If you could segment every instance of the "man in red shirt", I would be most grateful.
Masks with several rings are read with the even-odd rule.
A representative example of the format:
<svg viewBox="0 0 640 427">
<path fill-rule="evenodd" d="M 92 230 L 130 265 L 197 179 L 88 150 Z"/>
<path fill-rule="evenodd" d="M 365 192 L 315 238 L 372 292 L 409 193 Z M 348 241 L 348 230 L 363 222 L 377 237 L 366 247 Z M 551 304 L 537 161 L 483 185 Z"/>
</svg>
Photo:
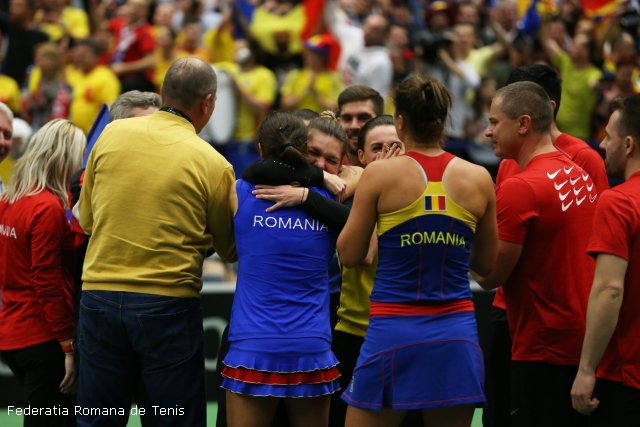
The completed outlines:
<svg viewBox="0 0 640 427">
<path fill-rule="evenodd" d="M 591 413 L 590 426 L 605 426 L 628 427 L 640 425 L 640 341 L 637 337 L 640 325 L 637 303 L 640 297 L 640 95 L 627 95 L 616 98 L 613 104 L 614 111 L 605 130 L 606 135 L 600 146 L 606 150 L 606 169 L 609 177 L 624 178 L 626 182 L 602 194 L 596 211 L 593 229 L 587 250 L 590 255 L 596 258 L 595 276 L 588 303 L 586 332 L 578 371 L 571 393 L 574 408 L 585 415 Z"/>
<path fill-rule="evenodd" d="M 476 275 L 476 280 L 485 290 L 503 286 L 510 332 L 513 341 L 512 352 L 511 425 L 515 427 L 526 426 L 564 427 L 586 425 L 587 419 L 572 410 L 568 395 L 571 383 L 577 371 L 581 341 L 584 334 L 586 302 L 593 274 L 593 260 L 584 253 L 595 209 L 598 194 L 590 176 L 553 145 L 551 134 L 553 111 L 550 100 L 543 88 L 533 82 L 517 82 L 500 89 L 493 98 L 486 136 L 492 140 L 495 154 L 500 157 L 515 160 L 522 171 L 502 183 L 497 192 L 497 210 L 500 242 L 497 268 L 484 279 Z"/>
<path fill-rule="evenodd" d="M 486 427 L 508 427 L 511 413 L 509 400 L 510 380 L 511 340 L 502 288 L 498 288 L 490 313 L 489 328 L 489 347 L 485 353 L 486 373 L 485 393 L 487 400 L 487 405 L 483 412 L 483 422 Z M 559 131 L 555 122 L 555 117 L 560 106 L 562 89 L 560 79 L 556 70 L 547 65 L 535 64 L 517 68 L 509 75 L 506 85 L 520 81 L 530 81 L 539 84 L 546 92 L 554 109 L 554 121 L 551 126 L 551 136 L 554 146 L 587 172 L 593 180 L 598 195 L 609 187 L 603 160 L 599 153 L 582 140 Z M 503 181 L 521 171 L 520 167 L 514 159 L 504 159 L 500 165 L 495 185 L 499 187 Z"/>
<path fill-rule="evenodd" d="M 109 30 L 114 34 L 116 41 L 116 47 L 112 58 L 111 69 L 120 79 L 122 84 L 122 93 L 135 90 L 154 92 L 155 88 L 152 81 L 155 64 L 153 53 L 155 48 L 155 41 L 151 31 L 151 26 L 146 20 L 148 13 L 148 3 L 144 0 L 128 0 L 125 6 L 125 18 L 116 18 L 108 22 Z"/>
</svg>

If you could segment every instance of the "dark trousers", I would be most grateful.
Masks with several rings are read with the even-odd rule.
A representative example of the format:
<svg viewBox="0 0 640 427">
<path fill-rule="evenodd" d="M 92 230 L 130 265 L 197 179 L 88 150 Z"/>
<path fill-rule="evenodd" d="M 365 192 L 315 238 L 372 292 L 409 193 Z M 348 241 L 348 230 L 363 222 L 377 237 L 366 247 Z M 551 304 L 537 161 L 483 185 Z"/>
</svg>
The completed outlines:
<svg viewBox="0 0 640 427">
<path fill-rule="evenodd" d="M 125 292 L 83 291 L 81 302 L 78 332 L 78 348 L 81 353 L 78 401 L 80 412 L 77 416 L 78 426 L 125 426 L 130 412 L 131 396 L 138 369 L 143 380 L 153 411 L 153 416 L 157 426 L 175 426 L 206 427 L 206 407 L 202 312 L 199 298 L 180 298 Z M 91 408 L 111 408 L 108 413 L 92 412 Z"/>
<path fill-rule="evenodd" d="M 483 427 L 510 427 L 510 420 L 511 354 L 512 343 L 508 323 L 506 310 L 491 306 L 488 325 L 488 346 L 485 353 L 485 369 L 486 373 L 485 386 L 486 406 L 483 411 Z"/>
<path fill-rule="evenodd" d="M 551 365 L 545 362 L 536 362 L 514 361 L 512 365 L 511 382 L 511 426 L 516 427 L 587 427 L 589 416 L 582 415 L 573 409 L 570 392 L 578 370 L 578 365 Z"/>
<path fill-rule="evenodd" d="M 621 383 L 601 379 L 597 379 L 593 395 L 593 397 L 597 398 L 600 402 L 598 406 L 591 414 L 589 422 L 589 427 L 636 427 L 640 426 L 640 390 L 625 386 Z"/>
<path fill-rule="evenodd" d="M 24 385 L 23 393 L 25 407 L 38 408 L 56 408 L 62 413 L 62 408 L 66 408 L 69 415 L 24 415 L 24 427 L 66 427 L 72 422 L 74 411 L 69 397 L 60 393 L 59 386 L 65 375 L 64 361 L 65 356 L 58 341 L 54 340 L 20 349 L 0 352 L 3 358 L 13 373 Z"/>
</svg>

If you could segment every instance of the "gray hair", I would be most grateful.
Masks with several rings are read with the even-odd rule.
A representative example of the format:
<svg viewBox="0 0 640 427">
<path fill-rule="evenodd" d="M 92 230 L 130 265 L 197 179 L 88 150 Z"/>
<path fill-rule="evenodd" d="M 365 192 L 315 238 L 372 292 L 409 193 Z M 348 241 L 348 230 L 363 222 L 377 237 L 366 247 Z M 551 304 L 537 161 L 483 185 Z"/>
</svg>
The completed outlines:
<svg viewBox="0 0 640 427">
<path fill-rule="evenodd" d="M 137 107 L 144 109 L 151 107 L 161 108 L 162 100 L 158 94 L 151 92 L 142 92 L 137 90 L 133 90 L 122 94 L 115 100 L 111 107 L 109 117 L 111 121 L 133 117 L 132 116 L 133 109 Z"/>
<path fill-rule="evenodd" d="M 165 104 L 175 104 L 175 106 L 184 110 L 189 110 L 195 105 L 209 94 L 215 96 L 217 89 L 217 77 L 212 66 L 206 62 L 196 57 L 187 57 L 175 61 L 170 67 L 165 77 L 162 87 L 162 94 Z"/>
<path fill-rule="evenodd" d="M 0 113 L 1 113 L 5 114 L 8 118 L 10 122 L 12 122 L 14 118 L 13 112 L 11 110 L 7 105 L 1 102 L 0 103 Z"/>
</svg>

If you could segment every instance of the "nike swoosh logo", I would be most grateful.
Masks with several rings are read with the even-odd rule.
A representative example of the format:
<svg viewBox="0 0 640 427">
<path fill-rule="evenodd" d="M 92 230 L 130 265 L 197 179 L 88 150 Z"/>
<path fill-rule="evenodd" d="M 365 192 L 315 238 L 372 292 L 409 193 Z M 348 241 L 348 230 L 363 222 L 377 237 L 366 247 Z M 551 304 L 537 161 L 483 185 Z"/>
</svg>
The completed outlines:
<svg viewBox="0 0 640 427">
<path fill-rule="evenodd" d="M 591 185 L 587 184 L 587 189 L 590 193 L 593 188 L 593 184 Z"/>
<path fill-rule="evenodd" d="M 559 190 L 569 181 L 567 180 L 565 181 L 561 184 L 558 184 L 560 185 L 554 183 L 555 189 L 558 190 Z"/>
<path fill-rule="evenodd" d="M 589 176 L 588 174 L 583 174 L 582 176 L 583 180 L 587 181 L 586 180 L 590 177 Z"/>
<path fill-rule="evenodd" d="M 579 189 L 576 191 L 575 187 L 573 190 L 575 196 L 576 194 L 576 196 L 581 192 L 584 187 L 585 186 L 579 188 L 581 189 Z"/>
<path fill-rule="evenodd" d="M 597 193 L 596 195 L 592 197 L 593 196 L 589 196 L 590 202 L 592 203 L 596 200 L 597 196 Z"/>
<path fill-rule="evenodd" d="M 567 210 L 573 203 L 573 199 L 569 204 L 565 205 L 566 204 L 562 203 L 562 208 L 563 212 Z"/>
<path fill-rule="evenodd" d="M 564 201 L 570 193 L 570 191 L 567 192 L 567 193 L 563 195 L 559 193 L 559 197 L 561 201 Z"/>
<path fill-rule="evenodd" d="M 586 199 L 587 195 L 584 195 L 582 199 L 576 200 L 576 204 L 579 205 Z"/>
<path fill-rule="evenodd" d="M 576 185 L 574 184 L 580 179 L 579 177 L 577 178 L 574 180 L 575 179 L 570 179 L 571 186 L 572 185 Z"/>
<path fill-rule="evenodd" d="M 549 179 L 554 179 L 560 171 L 562 169 L 558 169 L 555 173 L 551 174 L 552 173 L 547 172 L 547 175 Z"/>
<path fill-rule="evenodd" d="M 565 173 L 568 174 L 572 171 L 575 166 L 572 166 L 572 167 L 568 169 L 564 168 L 563 168 Z"/>
</svg>

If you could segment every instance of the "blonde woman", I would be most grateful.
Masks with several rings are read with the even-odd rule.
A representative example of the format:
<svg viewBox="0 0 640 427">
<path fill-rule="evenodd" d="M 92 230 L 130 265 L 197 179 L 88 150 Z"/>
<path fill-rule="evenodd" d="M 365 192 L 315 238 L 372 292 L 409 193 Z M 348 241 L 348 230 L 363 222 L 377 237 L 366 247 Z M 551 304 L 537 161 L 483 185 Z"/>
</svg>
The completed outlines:
<svg viewBox="0 0 640 427">
<path fill-rule="evenodd" d="M 3 303 L 0 307 L 0 353 L 11 370 L 24 385 L 24 405 L 39 408 L 59 408 L 59 416 L 32 415 L 25 417 L 24 426 L 37 425 L 58 426 L 66 423 L 65 413 L 72 417 L 73 411 L 67 409 L 65 395 L 75 390 L 76 374 L 74 369 L 73 277 L 75 254 L 72 232 L 64 210 L 68 207 L 67 185 L 71 177 L 80 167 L 87 141 L 81 129 L 69 121 L 57 119 L 46 124 L 33 136 L 25 153 L 15 164 L 10 182 L 0 198 L 0 288 Z"/>
</svg>

